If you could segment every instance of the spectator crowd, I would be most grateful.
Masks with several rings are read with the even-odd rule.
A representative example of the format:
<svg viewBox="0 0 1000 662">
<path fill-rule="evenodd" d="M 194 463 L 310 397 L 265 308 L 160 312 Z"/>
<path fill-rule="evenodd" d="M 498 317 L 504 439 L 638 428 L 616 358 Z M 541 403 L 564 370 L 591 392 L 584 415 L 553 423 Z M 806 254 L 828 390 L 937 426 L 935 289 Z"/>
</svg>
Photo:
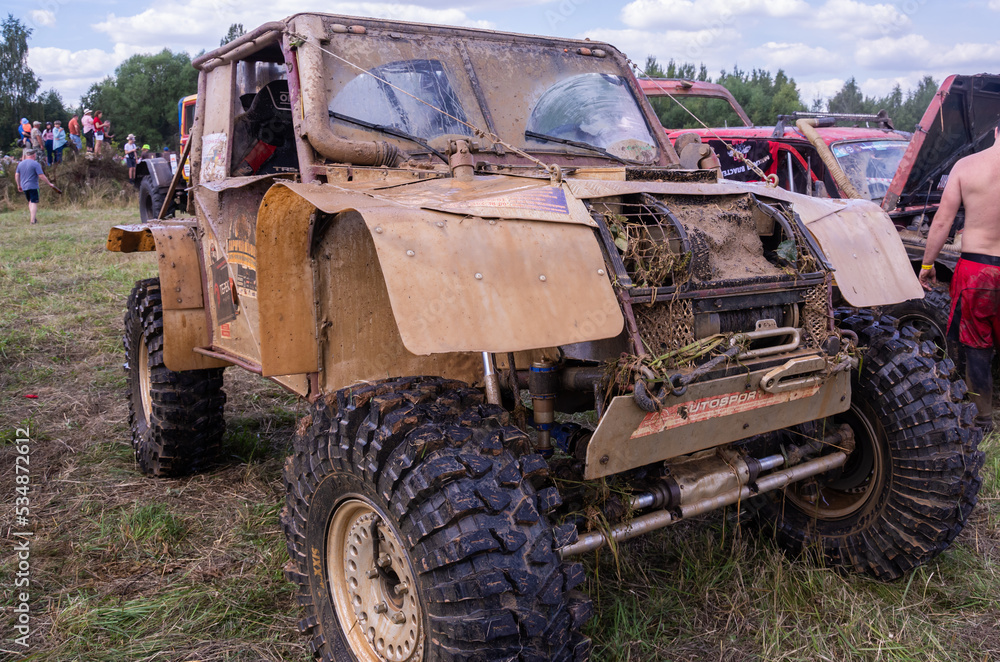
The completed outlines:
<svg viewBox="0 0 1000 662">
<path fill-rule="evenodd" d="M 84 152 L 99 155 L 106 144 L 115 138 L 111 130 L 111 121 L 104 119 L 102 111 L 95 111 L 88 108 L 83 111 L 82 119 L 79 113 L 73 115 L 64 129 L 60 120 L 45 123 L 44 128 L 41 121 L 29 122 L 28 118 L 22 118 L 17 128 L 18 136 L 17 146 L 24 148 L 31 148 L 44 155 L 44 161 L 48 166 L 61 162 L 63 151 L 68 145 L 73 152 Z"/>
<path fill-rule="evenodd" d="M 62 162 L 64 150 L 68 149 L 74 153 L 80 153 L 98 155 L 112 151 L 111 142 L 115 137 L 111 130 L 111 121 L 104 119 L 103 112 L 85 108 L 82 115 L 78 112 L 71 117 L 64 128 L 61 121 L 57 120 L 43 123 L 22 118 L 17 128 L 17 146 L 25 150 L 31 149 L 40 164 L 51 166 Z M 120 160 L 129 169 L 129 181 L 136 184 L 135 176 L 137 163 L 151 155 L 150 146 L 144 143 L 139 149 L 134 134 L 129 134 L 123 147 L 124 156 Z"/>
</svg>

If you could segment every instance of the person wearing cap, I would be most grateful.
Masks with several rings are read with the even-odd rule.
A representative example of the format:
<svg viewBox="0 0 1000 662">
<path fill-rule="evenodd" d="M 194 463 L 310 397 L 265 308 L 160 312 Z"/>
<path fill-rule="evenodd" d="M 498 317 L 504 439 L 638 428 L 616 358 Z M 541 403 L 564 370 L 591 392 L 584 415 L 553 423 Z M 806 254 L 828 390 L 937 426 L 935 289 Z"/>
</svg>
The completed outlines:
<svg viewBox="0 0 1000 662">
<path fill-rule="evenodd" d="M 53 163 L 62 163 L 62 153 L 67 143 L 66 131 L 62 128 L 60 119 L 54 122 L 53 135 Z"/>
<path fill-rule="evenodd" d="M 70 119 L 67 128 L 69 135 L 70 142 L 75 152 L 79 152 L 82 148 L 82 143 L 80 133 L 80 120 L 78 114 L 74 114 Z"/>
<path fill-rule="evenodd" d="M 149 158 L 150 158 L 150 151 L 151 149 L 149 144 L 142 144 L 139 160 L 143 160 Z"/>
<path fill-rule="evenodd" d="M 40 121 L 34 121 L 30 135 L 30 147 L 39 152 L 44 152 L 44 141 L 42 135 L 42 125 Z"/>
<path fill-rule="evenodd" d="M 42 133 L 42 137 L 46 156 L 46 164 L 51 166 L 53 162 L 53 126 L 52 122 L 46 122 L 45 127 Z"/>
<path fill-rule="evenodd" d="M 129 179 L 133 184 L 135 180 L 136 162 L 136 153 L 137 147 L 135 143 L 135 138 L 134 134 L 129 134 L 124 148 L 126 164 L 129 170 Z"/>
<path fill-rule="evenodd" d="M 83 130 L 83 138 L 86 144 L 86 148 L 88 152 L 92 152 L 94 149 L 94 122 L 91 109 L 85 109 L 83 117 L 81 121 Z"/>
<path fill-rule="evenodd" d="M 25 148 L 23 152 L 23 159 L 18 165 L 15 172 L 15 180 L 18 192 L 24 192 L 28 203 L 31 224 L 37 224 L 38 190 L 39 179 L 54 189 L 55 187 L 45 175 L 40 164 L 36 160 L 36 151 L 31 148 Z"/>
</svg>

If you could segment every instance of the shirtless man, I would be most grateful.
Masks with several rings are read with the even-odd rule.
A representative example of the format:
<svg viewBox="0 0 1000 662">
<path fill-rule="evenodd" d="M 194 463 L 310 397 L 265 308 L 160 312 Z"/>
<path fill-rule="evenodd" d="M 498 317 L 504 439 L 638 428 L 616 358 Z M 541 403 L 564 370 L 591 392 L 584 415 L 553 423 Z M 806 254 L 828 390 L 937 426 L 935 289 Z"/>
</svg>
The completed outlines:
<svg viewBox="0 0 1000 662">
<path fill-rule="evenodd" d="M 972 401 L 978 408 L 977 424 L 988 431 L 992 429 L 992 360 L 995 345 L 1000 345 L 1000 185 L 1000 124 L 994 130 L 994 145 L 988 149 L 961 159 L 953 167 L 929 231 L 919 278 L 924 288 L 930 290 L 937 284 L 934 263 L 947 238 L 960 204 L 965 208 L 965 225 L 962 240 L 962 253 L 950 286 L 952 308 L 948 324 L 949 338 L 953 339 L 957 328 L 958 339 L 965 351 L 967 366 L 966 379 Z"/>
</svg>

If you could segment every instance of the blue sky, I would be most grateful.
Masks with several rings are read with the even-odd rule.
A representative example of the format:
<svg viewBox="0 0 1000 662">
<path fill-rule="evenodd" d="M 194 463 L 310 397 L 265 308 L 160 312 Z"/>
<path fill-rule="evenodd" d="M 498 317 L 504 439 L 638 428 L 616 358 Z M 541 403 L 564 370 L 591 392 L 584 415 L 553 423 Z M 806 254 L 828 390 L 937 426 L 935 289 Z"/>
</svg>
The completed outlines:
<svg viewBox="0 0 1000 662">
<path fill-rule="evenodd" d="M 302 10 L 480 27 L 517 32 L 598 39 L 613 43 L 640 65 L 652 54 L 665 64 L 669 59 L 706 64 L 714 78 L 722 68 L 783 70 L 797 81 L 805 101 L 834 94 L 848 77 L 855 76 L 867 94 L 885 94 L 898 82 L 906 91 L 927 73 L 939 80 L 951 73 L 1000 72 L 1000 0 L 896 0 L 885 2 L 856 0 L 640 0 L 612 2 L 597 0 L 402 0 L 395 2 L 308 0 L 273 0 L 263 3 L 241 0 L 41 0 L 1 1 L 0 11 L 18 16 L 34 30 L 29 43 L 29 64 L 43 80 L 42 89 L 56 88 L 67 103 L 75 103 L 92 83 L 110 74 L 121 61 L 135 53 L 156 52 L 165 47 L 192 53 L 216 47 L 231 23 L 241 22 L 248 29 Z"/>
</svg>

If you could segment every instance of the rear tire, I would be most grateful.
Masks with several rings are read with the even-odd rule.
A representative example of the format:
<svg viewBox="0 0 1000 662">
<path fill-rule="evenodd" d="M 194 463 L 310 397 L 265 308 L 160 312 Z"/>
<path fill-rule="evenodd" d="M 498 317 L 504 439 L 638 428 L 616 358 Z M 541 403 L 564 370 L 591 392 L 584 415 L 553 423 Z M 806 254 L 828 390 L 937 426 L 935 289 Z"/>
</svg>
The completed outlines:
<svg viewBox="0 0 1000 662">
<path fill-rule="evenodd" d="M 157 220 L 165 198 L 165 192 L 154 185 L 151 176 L 142 177 L 139 189 L 139 206 L 140 218 L 143 223 L 146 223 Z"/>
<path fill-rule="evenodd" d="M 223 391 L 223 368 L 177 372 L 169 370 L 163 363 L 163 327 L 159 279 L 150 279 L 137 282 L 128 300 L 124 323 L 125 368 L 127 375 L 129 419 L 132 443 L 136 460 L 144 474 L 159 477 L 176 477 L 200 470 L 214 459 L 225 430 L 224 409 L 226 397 Z"/>
<path fill-rule="evenodd" d="M 589 658 L 589 641 L 578 632 L 591 613 L 590 600 L 573 590 L 585 580 L 582 565 L 562 563 L 555 549 L 575 539 L 575 525 L 553 527 L 544 514 L 561 503 L 554 487 L 539 488 L 548 468 L 541 456 L 531 453 L 525 433 L 507 424 L 507 414 L 499 407 L 483 404 L 482 393 L 463 384 L 432 378 L 406 378 L 348 389 L 318 401 L 300 425 L 293 454 L 285 464 L 287 499 L 281 518 L 291 560 L 285 572 L 298 585 L 305 616 L 299 625 L 316 657 L 330 662 L 515 661 L 540 660 L 581 661 Z M 382 571 L 372 564 L 376 531 L 380 550 L 390 557 Z M 407 582 L 406 594 L 394 601 L 401 582 Z"/>
<path fill-rule="evenodd" d="M 796 484 L 768 499 L 762 513 L 765 522 L 773 522 L 778 542 L 794 553 L 814 552 L 832 566 L 873 575 L 881 580 L 893 580 L 945 550 L 964 526 L 977 500 L 984 454 L 977 448 L 983 434 L 973 424 L 973 405 L 961 402 L 966 390 L 960 380 L 953 383 L 954 367 L 948 359 L 938 362 L 934 345 L 903 340 L 892 326 L 881 326 L 863 311 L 844 319 L 841 327 L 856 332 L 865 351 L 859 368 L 852 376 L 852 409 L 826 422 L 827 428 L 847 422 L 855 432 L 856 448 L 842 468 Z"/>
</svg>

